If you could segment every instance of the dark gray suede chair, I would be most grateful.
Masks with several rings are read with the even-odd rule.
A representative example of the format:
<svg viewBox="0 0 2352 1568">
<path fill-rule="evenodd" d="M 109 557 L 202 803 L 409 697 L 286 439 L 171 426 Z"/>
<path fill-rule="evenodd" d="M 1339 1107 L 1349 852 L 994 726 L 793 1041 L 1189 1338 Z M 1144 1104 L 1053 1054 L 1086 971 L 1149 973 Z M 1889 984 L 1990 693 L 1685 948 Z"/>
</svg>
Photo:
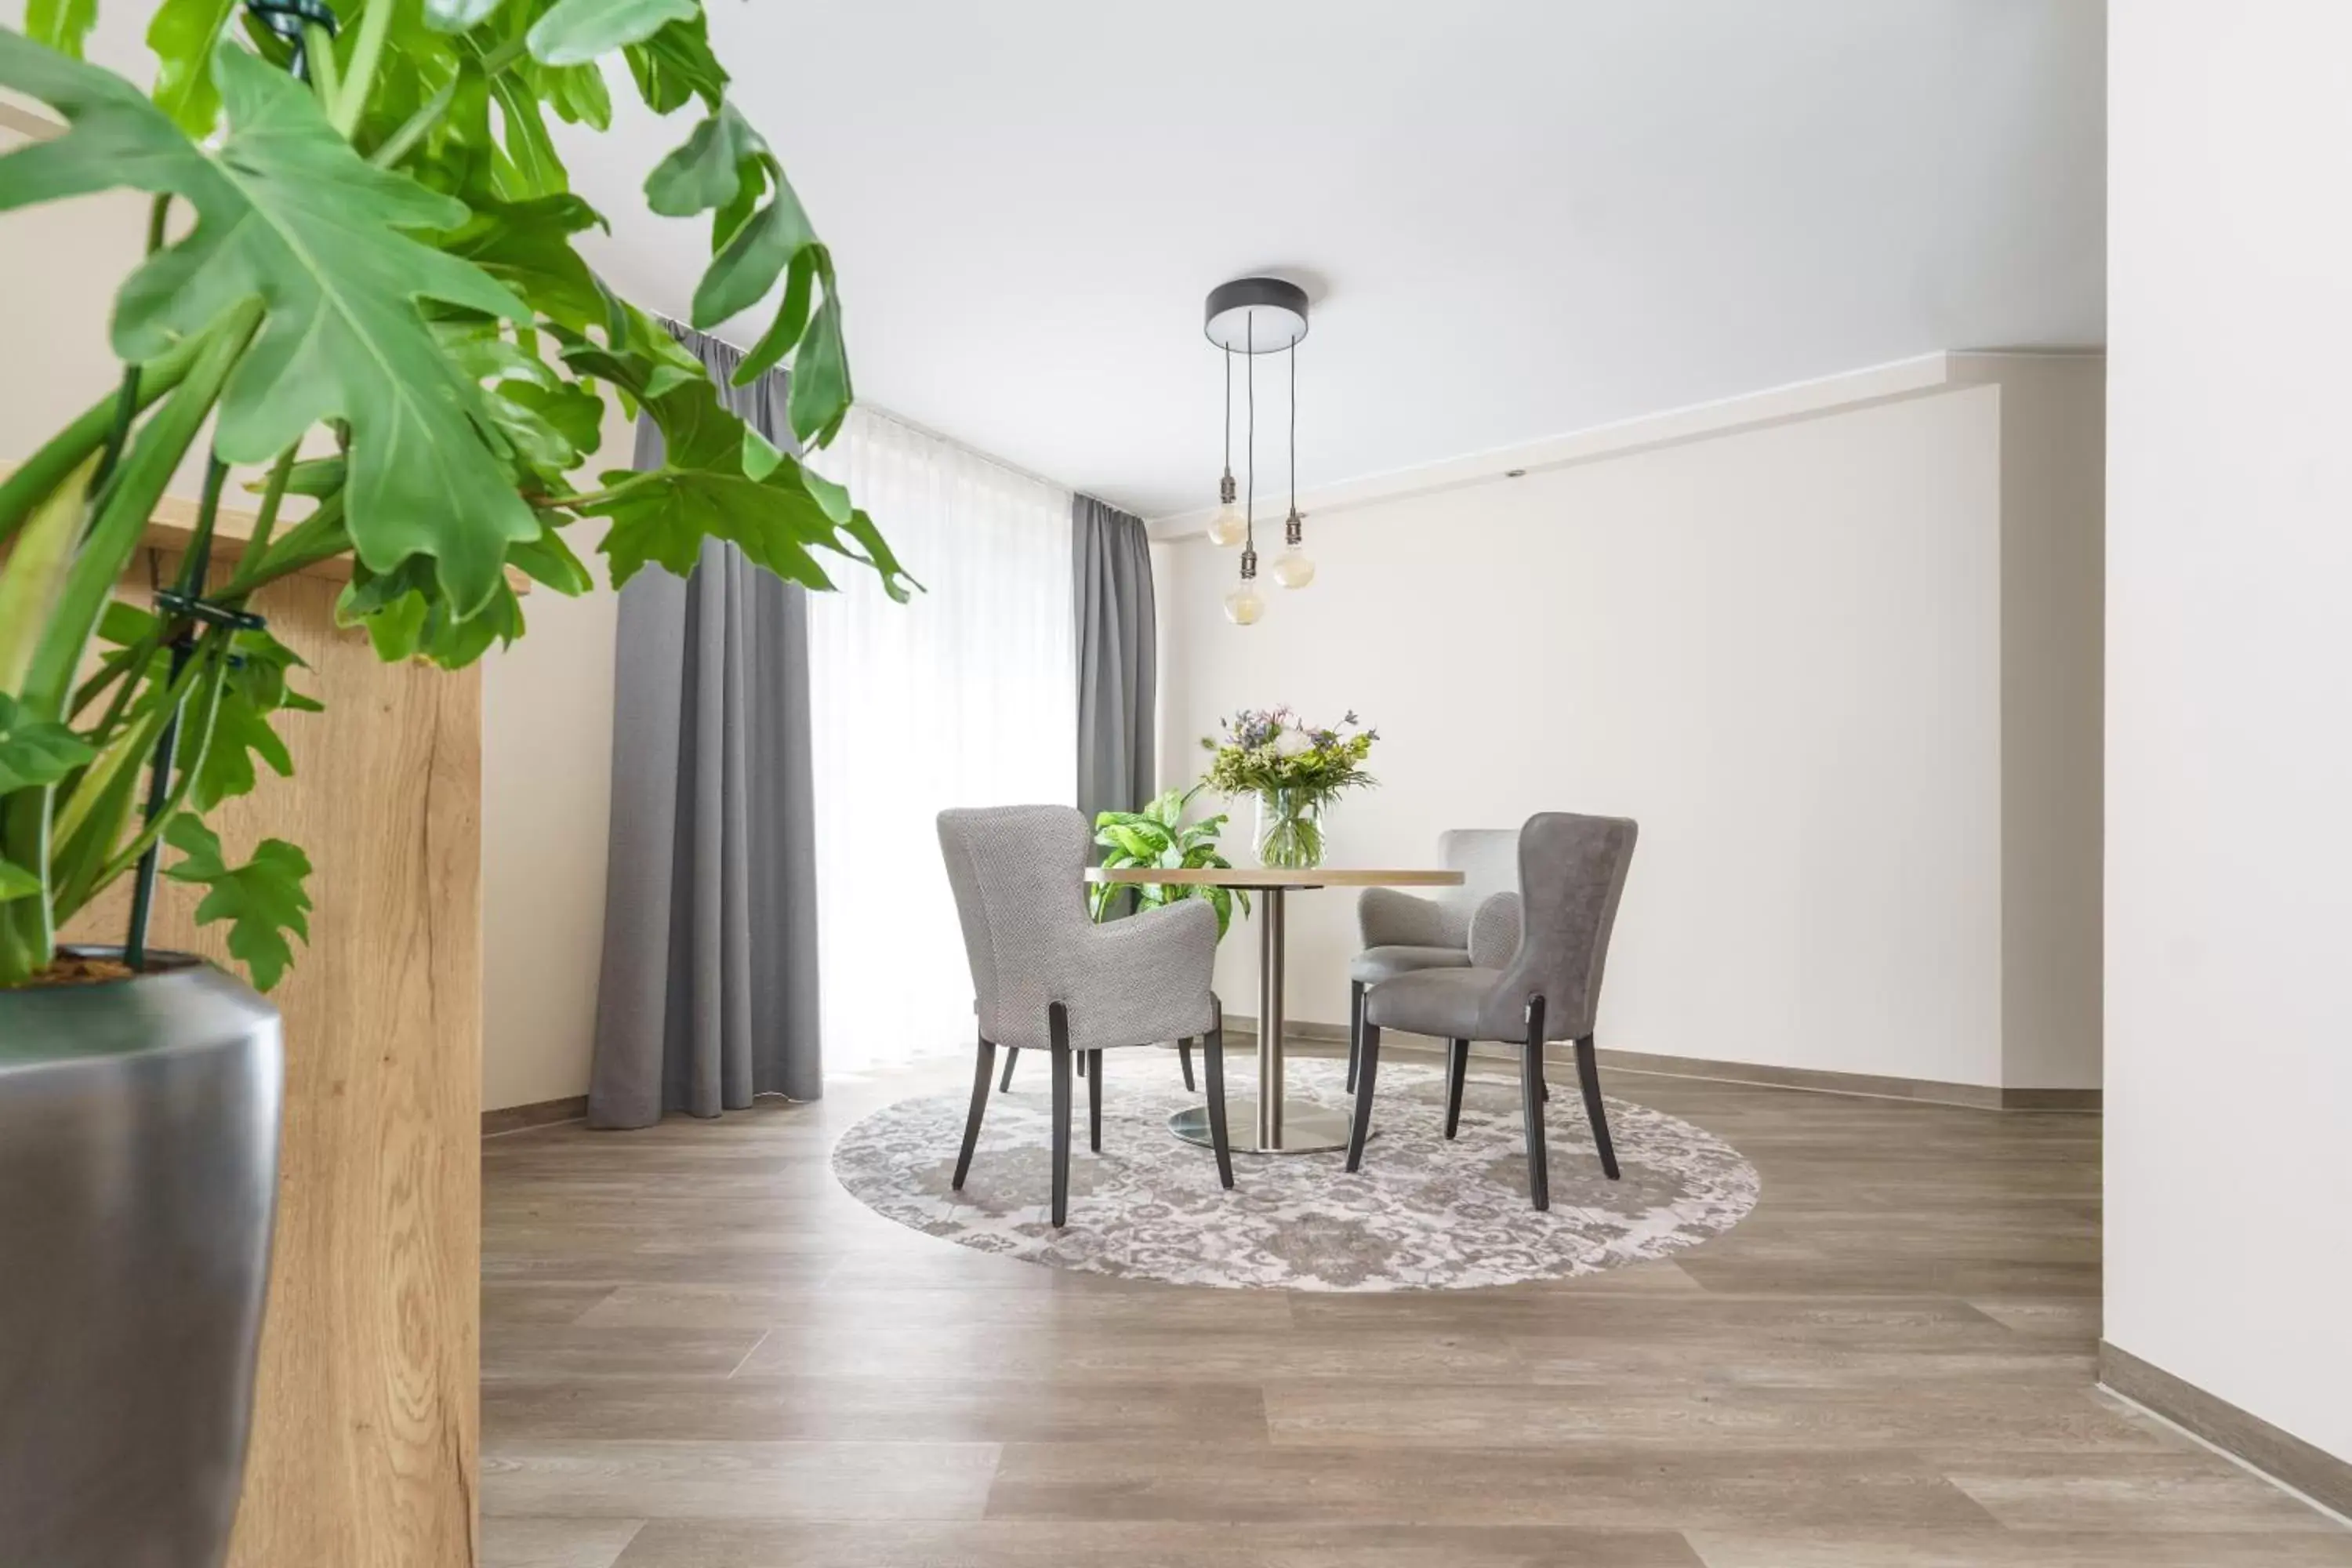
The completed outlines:
<svg viewBox="0 0 2352 1568">
<path fill-rule="evenodd" d="M 1593 1031 L 1609 942 L 1635 843 L 1638 826 L 1628 819 L 1547 813 L 1531 817 L 1517 836 L 1520 932 L 1507 956 L 1482 942 L 1472 965 L 1423 970 L 1382 979 L 1366 994 L 1348 1170 L 1360 1169 L 1369 1134 L 1381 1029 L 1391 1027 L 1450 1041 L 1447 1138 L 1456 1133 L 1470 1042 L 1480 1039 L 1521 1045 L 1522 1103 L 1533 1206 L 1549 1207 L 1544 1121 L 1544 1041 L 1572 1040 L 1583 1100 L 1602 1168 L 1612 1181 L 1620 1176 L 1597 1077 Z"/>
<path fill-rule="evenodd" d="M 1362 950 L 1350 965 L 1349 1049 L 1347 1088 L 1355 1089 L 1367 988 L 1384 980 L 1423 970 L 1471 967 L 1472 931 L 1485 922 L 1489 937 L 1507 950 L 1516 942 L 1517 830 L 1509 829 L 1456 829 L 1440 834 L 1440 865 L 1465 873 L 1464 886 L 1427 898 L 1389 889 L 1370 888 L 1359 896 L 1357 910 Z"/>
<path fill-rule="evenodd" d="M 982 1125 L 997 1045 L 1049 1051 L 1053 1089 L 1053 1225 L 1066 1222 L 1074 1058 L 1085 1058 L 1089 1092 L 1090 1147 L 1100 1152 L 1104 1049 L 1197 1037 L 1202 1043 L 1212 1142 L 1221 1184 L 1234 1186 L 1223 1071 L 1221 1009 L 1211 985 L 1218 933 L 1215 913 L 1203 900 L 1184 900 L 1097 926 L 1089 917 L 1083 892 L 1092 836 L 1078 810 L 1055 805 L 941 811 L 937 829 L 962 927 L 976 999 L 978 1057 L 969 1113 L 951 1185 L 962 1188 Z"/>
</svg>

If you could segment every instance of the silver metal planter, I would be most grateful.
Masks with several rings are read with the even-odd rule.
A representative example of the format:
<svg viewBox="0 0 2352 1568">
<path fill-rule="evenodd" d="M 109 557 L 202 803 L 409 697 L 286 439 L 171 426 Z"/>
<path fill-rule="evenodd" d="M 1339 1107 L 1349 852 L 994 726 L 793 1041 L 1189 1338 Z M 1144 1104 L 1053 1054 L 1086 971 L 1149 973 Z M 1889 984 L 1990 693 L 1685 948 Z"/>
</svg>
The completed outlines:
<svg viewBox="0 0 2352 1568">
<path fill-rule="evenodd" d="M 215 1568 L 225 1554 L 242 1477 L 273 1218 L 283 1060 L 278 1014 L 240 982 L 184 954 L 154 954 L 155 972 L 113 983 L 0 992 L 0 1560 L 52 1568 Z"/>
</svg>

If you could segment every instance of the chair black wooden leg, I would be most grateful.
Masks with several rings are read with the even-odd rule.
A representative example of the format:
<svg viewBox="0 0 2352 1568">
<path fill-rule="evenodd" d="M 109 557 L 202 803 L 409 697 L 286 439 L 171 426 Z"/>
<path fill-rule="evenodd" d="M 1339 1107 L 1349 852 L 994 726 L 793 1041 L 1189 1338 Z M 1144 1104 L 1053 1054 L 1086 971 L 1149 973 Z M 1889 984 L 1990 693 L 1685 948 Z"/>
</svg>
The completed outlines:
<svg viewBox="0 0 2352 1568">
<path fill-rule="evenodd" d="M 1234 1184 L 1231 1154 L 1224 1082 L 1222 1022 L 1220 1018 L 1202 1038 L 1209 1125 L 1222 1187 L 1230 1190 Z"/>
<path fill-rule="evenodd" d="M 1073 1056 L 1068 1047 L 1066 1015 L 1062 1004 L 1055 1003 L 1049 1008 L 1050 1053 L 1052 1059 L 1052 1223 L 1056 1229 L 1066 1224 L 1070 1162 Z"/>
<path fill-rule="evenodd" d="M 1076 1070 L 1078 1077 L 1083 1078 L 1087 1074 L 1089 1064 L 1085 1054 L 1081 1053 L 1078 1057 L 1076 1063 Z"/>
<path fill-rule="evenodd" d="M 1359 1170 L 1369 1131 L 1375 1086 L 1380 1034 L 1380 1027 L 1367 1021 L 1360 1029 L 1360 1044 L 1351 1129 L 1345 1169 L 1351 1173 Z"/>
<path fill-rule="evenodd" d="M 1578 1072 L 1586 1109 L 1601 1164 L 1606 1176 L 1612 1181 L 1620 1178 L 1620 1171 L 1609 1129 L 1598 1079 L 1594 1037 L 1589 1035 L 1574 1042 Z"/>
<path fill-rule="evenodd" d="M 1009 1092 L 1012 1086 L 1014 1066 L 1020 1053 L 1020 1047 L 1007 1047 L 1003 1072 L 998 1087 L 1000 1092 Z"/>
<path fill-rule="evenodd" d="M 1178 1047 L 1183 1084 L 1187 1093 L 1196 1092 L 1196 1089 L 1192 1059 L 1191 1037 L 1178 1040 Z"/>
<path fill-rule="evenodd" d="M 1357 1082 L 1365 1001 L 1365 985 L 1360 982 L 1350 982 L 1350 1016 L 1346 1087 L 1349 1094 L 1354 1091 Z"/>
<path fill-rule="evenodd" d="M 988 1095 L 995 1049 L 993 1043 L 982 1037 L 978 1038 L 976 1065 L 972 1096 L 958 1159 L 951 1182 L 953 1190 L 962 1190 L 976 1146 Z"/>
<path fill-rule="evenodd" d="M 1102 1109 L 1103 1089 L 1102 1078 L 1103 1067 L 1101 1051 L 1086 1052 L 1088 1085 L 1089 1151 L 1098 1154 L 1101 1151 Z"/>
<path fill-rule="evenodd" d="M 1466 1076 L 1470 1042 L 1466 1039 L 1453 1039 L 1449 1047 L 1448 1090 L 1444 1136 L 1450 1141 L 1455 1138 L 1457 1130 Z"/>
<path fill-rule="evenodd" d="M 1526 1014 L 1527 1034 L 1522 1060 L 1522 1094 L 1530 1192 L 1534 1208 L 1541 1212 L 1549 1209 L 1549 1184 L 1543 1104 L 1541 1091 L 1545 1000 L 1539 996 L 1530 1000 Z"/>
</svg>

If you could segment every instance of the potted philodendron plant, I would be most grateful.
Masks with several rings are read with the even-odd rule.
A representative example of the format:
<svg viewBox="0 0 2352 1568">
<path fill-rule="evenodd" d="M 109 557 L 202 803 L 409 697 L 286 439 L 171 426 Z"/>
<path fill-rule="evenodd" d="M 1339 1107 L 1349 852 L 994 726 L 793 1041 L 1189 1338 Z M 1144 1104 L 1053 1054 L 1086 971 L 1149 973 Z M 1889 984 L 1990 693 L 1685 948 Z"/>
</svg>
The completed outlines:
<svg viewBox="0 0 2352 1568">
<path fill-rule="evenodd" d="M 0 1251 L 22 1265 L 0 1300 L 0 1533 L 7 1558 L 55 1568 L 218 1563 L 237 1495 L 273 1197 L 279 1067 L 277 1014 L 242 981 L 189 957 L 147 951 L 145 919 L 157 874 L 202 887 L 198 922 L 226 922 L 226 948 L 267 991 L 307 937 L 306 855 L 275 837 L 234 862 L 203 817 L 289 760 L 276 727 L 319 700 L 255 606 L 272 582 L 347 557 L 339 616 L 387 658 L 463 667 L 524 630 L 509 570 L 567 595 L 592 586 L 565 528 L 595 517 L 614 584 L 653 563 L 684 574 L 711 537 L 793 581 L 830 587 L 818 550 L 873 569 L 898 598 L 912 585 L 864 512 L 724 409 L 698 359 L 589 270 L 574 241 L 605 219 L 570 190 L 548 118 L 602 132 L 618 89 L 685 123 L 644 184 L 653 213 L 708 223 L 711 258 L 693 294 L 693 323 L 715 326 L 783 289 L 738 379 L 790 363 L 789 421 L 803 445 L 830 441 L 853 397 L 832 262 L 769 147 L 735 108 L 696 0 L 163 0 L 146 37 L 158 60 L 152 93 L 79 58 L 97 0 L 29 0 L 24 33 L 0 29 L 0 88 L 48 107 L 66 128 L 0 159 L 0 212 L 116 188 L 151 195 L 146 255 L 117 293 L 110 331 L 121 384 L 0 479 Z M 203 440 L 205 480 L 183 574 L 146 605 L 112 598 L 169 479 Z M 660 468 L 585 476 L 609 399 L 650 415 L 665 438 Z M 131 926 L 121 949 L 60 950 L 59 927 L 122 878 L 133 879 Z M 214 549 L 221 494 L 235 464 L 259 471 L 250 536 Z"/>
<path fill-rule="evenodd" d="M 1218 839 L 1229 818 L 1222 813 L 1185 825 L 1182 816 L 1204 784 L 1188 790 L 1168 789 L 1136 813 L 1104 810 L 1097 816 L 1095 843 L 1103 849 L 1100 864 L 1107 868 L 1231 869 L 1231 863 L 1220 850 Z M 1216 914 L 1220 942 L 1228 931 L 1236 897 L 1244 914 L 1250 910 L 1246 891 L 1211 885 L 1149 882 L 1135 884 L 1096 883 L 1088 888 L 1090 913 L 1097 923 L 1119 914 L 1124 895 L 1132 890 L 1138 909 L 1149 909 L 1198 896 L 1209 903 Z"/>
</svg>

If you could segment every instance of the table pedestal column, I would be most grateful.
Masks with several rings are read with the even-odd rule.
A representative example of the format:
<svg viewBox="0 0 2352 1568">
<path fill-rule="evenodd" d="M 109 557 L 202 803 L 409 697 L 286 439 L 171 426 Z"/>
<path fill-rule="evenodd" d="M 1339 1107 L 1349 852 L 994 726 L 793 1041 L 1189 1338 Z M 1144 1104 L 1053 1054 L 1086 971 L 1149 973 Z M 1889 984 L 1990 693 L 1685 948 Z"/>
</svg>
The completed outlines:
<svg viewBox="0 0 2352 1568">
<path fill-rule="evenodd" d="M 1270 887 L 1256 890 L 1260 953 L 1257 1047 L 1259 1096 L 1233 1098 L 1228 1106 L 1228 1121 L 1234 1152 L 1270 1154 L 1325 1152 L 1346 1147 L 1349 1123 L 1345 1114 L 1286 1096 L 1284 1054 L 1285 888 Z M 1171 1118 L 1170 1128 L 1181 1138 L 1205 1146 L 1210 1142 L 1205 1106 L 1188 1109 Z"/>
</svg>

